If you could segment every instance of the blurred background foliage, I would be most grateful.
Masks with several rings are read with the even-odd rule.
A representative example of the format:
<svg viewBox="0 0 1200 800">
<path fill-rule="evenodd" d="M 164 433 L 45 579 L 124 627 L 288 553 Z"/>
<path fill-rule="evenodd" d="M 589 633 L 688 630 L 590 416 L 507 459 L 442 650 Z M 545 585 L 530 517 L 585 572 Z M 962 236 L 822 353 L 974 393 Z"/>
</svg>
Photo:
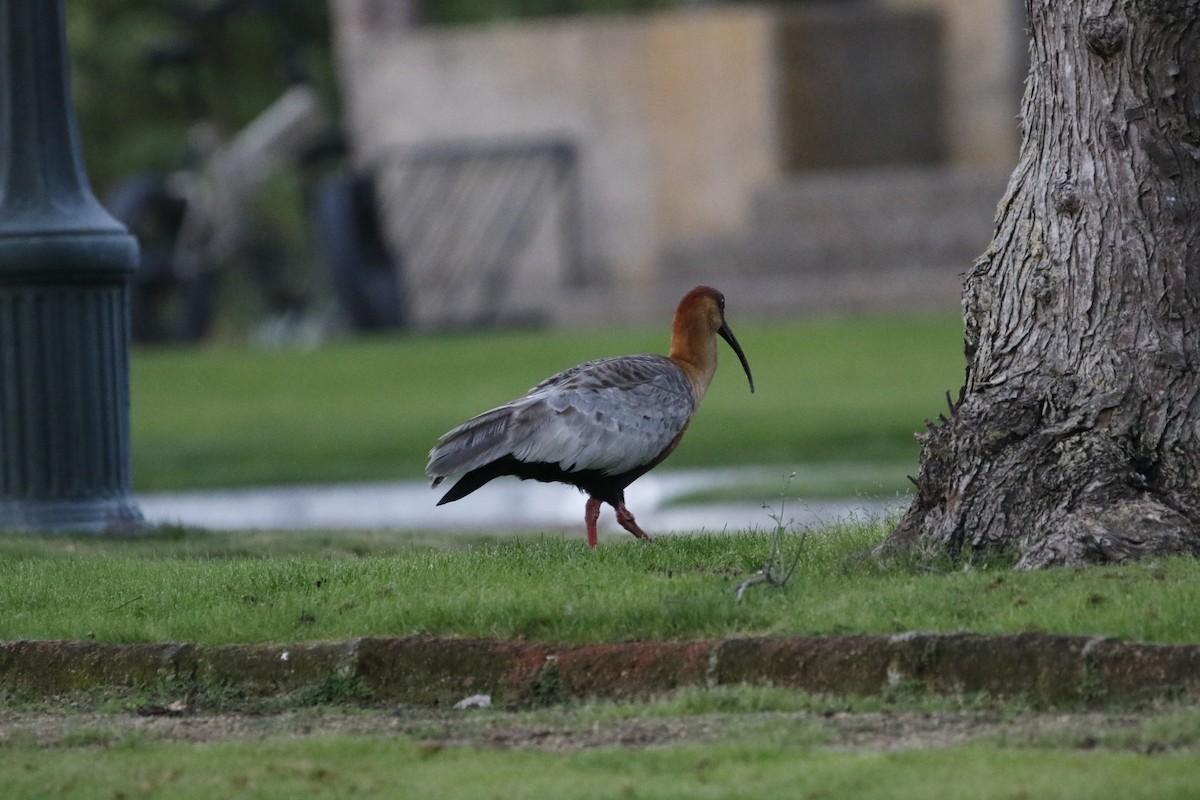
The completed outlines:
<svg viewBox="0 0 1200 800">
<path fill-rule="evenodd" d="M 276 98 L 301 71 L 319 90 L 330 108 L 337 108 L 330 52 L 327 4 L 310 0 L 246 3 L 246 13 L 208 20 L 191 11 L 213 8 L 215 3 L 184 5 L 156 0 L 72 0 L 68 5 L 67 24 L 73 71 L 73 88 L 88 169 L 100 194 L 122 175 L 148 170 L 163 171 L 178 166 L 187 156 L 188 127 L 201 118 L 212 122 L 222 134 L 237 131 Z M 295 63 L 288 63 L 283 56 L 287 39 L 294 43 Z M 188 48 L 197 55 L 193 64 L 178 63 L 178 57 Z M 287 6 L 277 17 L 263 12 L 274 6 Z"/>
</svg>

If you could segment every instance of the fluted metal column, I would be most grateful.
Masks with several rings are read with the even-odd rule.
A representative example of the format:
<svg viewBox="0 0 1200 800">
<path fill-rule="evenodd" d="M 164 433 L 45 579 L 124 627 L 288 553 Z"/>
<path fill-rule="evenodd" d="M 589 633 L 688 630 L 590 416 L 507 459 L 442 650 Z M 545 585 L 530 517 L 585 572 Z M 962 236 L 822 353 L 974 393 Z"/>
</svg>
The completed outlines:
<svg viewBox="0 0 1200 800">
<path fill-rule="evenodd" d="M 129 280 L 137 262 L 137 242 L 95 200 L 84 169 L 69 85 L 63 0 L 0 0 L 0 219 L 0 529 L 39 531 L 131 530 L 142 521 L 131 495 L 129 441 Z"/>
</svg>

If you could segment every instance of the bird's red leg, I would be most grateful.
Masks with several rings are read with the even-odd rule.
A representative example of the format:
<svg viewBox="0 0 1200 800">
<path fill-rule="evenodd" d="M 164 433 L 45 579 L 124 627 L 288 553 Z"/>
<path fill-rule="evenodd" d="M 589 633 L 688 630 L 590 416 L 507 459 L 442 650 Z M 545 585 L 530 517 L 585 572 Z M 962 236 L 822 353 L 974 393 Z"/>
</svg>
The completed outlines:
<svg viewBox="0 0 1200 800">
<path fill-rule="evenodd" d="M 586 504 L 585 515 L 585 519 L 587 535 L 587 543 L 590 548 L 596 548 L 598 537 L 597 530 L 597 523 L 601 507 L 601 501 L 594 498 L 589 498 Z"/>
<path fill-rule="evenodd" d="M 628 509 L 622 501 L 615 506 L 616 518 L 619 524 L 625 529 L 639 539 L 647 541 L 652 541 L 651 537 L 637 525 L 636 521 L 632 513 Z"/>
</svg>

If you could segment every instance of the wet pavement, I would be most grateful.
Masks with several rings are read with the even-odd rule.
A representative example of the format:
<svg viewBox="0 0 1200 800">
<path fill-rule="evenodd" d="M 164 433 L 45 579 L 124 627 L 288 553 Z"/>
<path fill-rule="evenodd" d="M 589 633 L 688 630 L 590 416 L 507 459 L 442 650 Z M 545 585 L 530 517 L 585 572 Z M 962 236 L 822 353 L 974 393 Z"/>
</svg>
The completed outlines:
<svg viewBox="0 0 1200 800">
<path fill-rule="evenodd" d="M 501 479 L 489 484 L 463 500 L 440 507 L 435 504 L 444 489 L 432 490 L 426 481 L 382 482 L 145 494 L 136 498 L 146 519 L 153 524 L 177 524 L 215 529 L 364 529 L 489 531 L 582 530 L 585 496 L 568 486 Z M 626 491 L 627 503 L 641 526 L 652 533 L 773 529 L 780 499 L 776 496 L 761 503 L 684 504 L 672 501 L 683 495 L 755 476 L 748 470 L 706 471 L 667 471 L 642 477 Z M 800 528 L 820 528 L 849 518 L 874 519 L 906 504 L 904 497 L 835 500 L 788 499 L 781 522 Z M 605 506 L 600 517 L 600 532 L 619 532 L 611 509 Z"/>
</svg>

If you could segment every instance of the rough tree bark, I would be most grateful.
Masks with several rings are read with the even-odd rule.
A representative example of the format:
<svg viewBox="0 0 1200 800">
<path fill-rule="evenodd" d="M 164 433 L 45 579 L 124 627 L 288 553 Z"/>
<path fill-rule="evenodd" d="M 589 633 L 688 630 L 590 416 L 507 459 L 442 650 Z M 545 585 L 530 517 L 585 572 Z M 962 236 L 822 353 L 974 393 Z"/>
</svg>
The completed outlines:
<svg viewBox="0 0 1200 800">
<path fill-rule="evenodd" d="M 916 497 L 896 530 L 882 546 L 883 552 L 917 548 L 959 556 L 1016 549 L 1019 568 L 1120 561 L 1168 553 L 1200 553 L 1200 0 L 1027 0 L 1032 61 L 1022 108 L 1023 143 L 1018 164 L 998 209 L 994 239 L 967 276 L 963 302 L 967 369 L 964 387 L 946 415 L 918 437 L 922 447 Z"/>
</svg>

